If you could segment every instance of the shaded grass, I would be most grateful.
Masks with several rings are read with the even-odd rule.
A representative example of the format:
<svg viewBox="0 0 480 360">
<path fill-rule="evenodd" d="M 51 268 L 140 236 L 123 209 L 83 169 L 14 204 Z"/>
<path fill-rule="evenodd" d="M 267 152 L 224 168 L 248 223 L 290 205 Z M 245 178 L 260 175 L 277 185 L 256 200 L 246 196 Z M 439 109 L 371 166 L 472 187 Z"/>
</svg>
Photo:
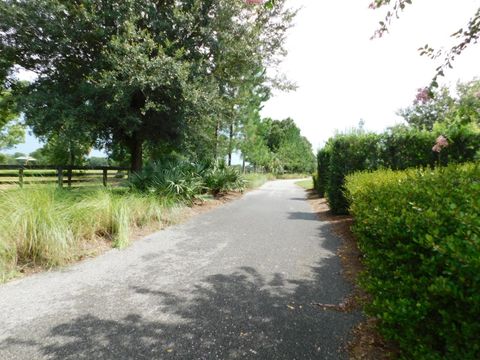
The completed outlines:
<svg viewBox="0 0 480 360">
<path fill-rule="evenodd" d="M 303 179 L 308 177 L 312 175 L 311 174 L 299 173 L 287 173 L 283 174 L 279 174 L 275 175 L 275 178 L 278 179 Z"/>
<path fill-rule="evenodd" d="M 256 173 L 250 173 L 244 175 L 245 185 L 247 189 L 253 189 L 261 186 L 268 181 L 276 179 L 275 175 L 267 173 L 266 174 Z"/>
<path fill-rule="evenodd" d="M 175 221 L 176 209 L 182 206 L 172 200 L 130 192 L 123 189 L 86 189 L 64 190 L 51 186 L 18 190 L 0 191 L 0 273 L 0 283 L 17 274 L 18 269 L 26 266 L 48 268 L 68 263 L 84 256 L 85 243 L 98 241 L 99 237 L 106 240 L 114 247 L 123 247 L 128 245 L 131 233 L 137 228 L 145 226 L 161 226 Z"/>
<path fill-rule="evenodd" d="M 302 179 L 307 177 L 310 175 L 302 174 L 296 174 L 298 173 L 290 174 L 283 174 L 261 173 L 250 173 L 242 176 L 245 180 L 246 188 L 249 189 L 253 189 L 261 186 L 268 181 L 280 179 Z M 306 189 L 313 189 L 313 184 L 312 180 L 308 180 L 312 183 L 311 187 L 306 187 Z M 298 184 L 301 186 L 303 185 Z"/>
<path fill-rule="evenodd" d="M 303 180 L 295 182 L 295 184 L 302 187 L 307 190 L 313 190 L 314 186 L 313 181 L 310 177 L 310 179 Z"/>
</svg>

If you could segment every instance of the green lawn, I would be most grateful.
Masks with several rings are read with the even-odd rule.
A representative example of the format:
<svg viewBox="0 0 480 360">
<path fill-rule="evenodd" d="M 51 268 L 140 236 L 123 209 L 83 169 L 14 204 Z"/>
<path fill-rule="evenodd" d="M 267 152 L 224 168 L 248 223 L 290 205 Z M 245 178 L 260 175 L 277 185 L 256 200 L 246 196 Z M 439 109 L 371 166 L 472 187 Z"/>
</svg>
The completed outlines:
<svg viewBox="0 0 480 360">
<path fill-rule="evenodd" d="M 295 183 L 296 184 L 302 187 L 307 190 L 312 190 L 314 188 L 313 185 L 313 181 L 312 179 L 308 179 L 306 180 L 302 180 Z"/>
</svg>

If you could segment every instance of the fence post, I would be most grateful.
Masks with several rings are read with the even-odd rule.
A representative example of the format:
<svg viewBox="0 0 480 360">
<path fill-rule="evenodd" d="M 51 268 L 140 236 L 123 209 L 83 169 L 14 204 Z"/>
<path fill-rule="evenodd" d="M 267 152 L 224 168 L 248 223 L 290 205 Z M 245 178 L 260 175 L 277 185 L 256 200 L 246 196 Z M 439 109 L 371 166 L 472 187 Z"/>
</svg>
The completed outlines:
<svg viewBox="0 0 480 360">
<path fill-rule="evenodd" d="M 103 186 L 106 187 L 107 185 L 107 180 L 108 170 L 109 169 L 105 168 L 103 170 Z"/>
<path fill-rule="evenodd" d="M 23 188 L 24 182 L 24 169 L 22 166 L 19 170 L 19 184 L 21 188 Z"/>
<path fill-rule="evenodd" d="M 68 176 L 67 182 L 68 180 L 68 187 L 71 187 L 72 183 L 72 167 L 69 167 L 68 169 L 67 178 Z"/>
<path fill-rule="evenodd" d="M 58 167 L 57 170 L 58 185 L 60 188 L 63 187 L 63 169 L 62 167 Z"/>
</svg>

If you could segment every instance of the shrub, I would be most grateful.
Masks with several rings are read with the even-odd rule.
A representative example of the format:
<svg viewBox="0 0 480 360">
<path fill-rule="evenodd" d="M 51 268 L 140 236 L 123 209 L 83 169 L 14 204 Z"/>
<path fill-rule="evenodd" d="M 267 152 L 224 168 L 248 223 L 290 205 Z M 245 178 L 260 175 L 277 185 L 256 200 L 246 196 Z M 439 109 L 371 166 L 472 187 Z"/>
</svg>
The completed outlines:
<svg viewBox="0 0 480 360">
<path fill-rule="evenodd" d="M 317 179 L 315 187 L 320 197 L 324 198 L 325 194 L 329 176 L 330 156 L 330 150 L 327 144 L 324 148 L 318 151 L 317 158 Z"/>
<path fill-rule="evenodd" d="M 245 182 L 240 173 L 236 168 L 230 167 L 226 165 L 224 161 L 216 161 L 213 165 L 201 173 L 205 187 L 215 196 L 219 194 L 219 193 L 236 190 L 243 190 L 245 186 Z"/>
<path fill-rule="evenodd" d="M 476 164 L 463 165 L 452 165 L 434 170 L 410 170 L 398 172 L 382 170 L 371 173 L 364 172 L 348 176 L 346 182 L 347 195 L 351 204 L 350 209 L 355 218 L 354 232 L 364 256 L 366 271 L 362 277 L 361 283 L 374 299 L 367 307 L 369 314 L 379 319 L 381 332 L 388 338 L 397 341 L 404 359 L 480 359 L 480 229 L 480 166 Z"/>
<path fill-rule="evenodd" d="M 321 195 L 325 193 L 332 211 L 338 214 L 347 213 L 348 205 L 344 195 L 344 184 L 345 176 L 358 171 L 385 168 L 400 170 L 412 167 L 433 167 L 439 164 L 445 165 L 449 163 L 461 163 L 474 160 L 480 145 L 480 132 L 476 125 L 459 126 L 454 124 L 448 125 L 436 125 L 433 132 L 408 128 L 404 126 L 399 126 L 392 128 L 380 135 L 363 133 L 341 134 L 330 139 L 324 149 L 320 150 L 318 154 L 318 191 Z M 439 134 L 444 134 L 448 140 L 449 144 L 440 154 L 431 150 Z"/>
<path fill-rule="evenodd" d="M 419 167 L 434 166 L 436 159 L 436 155 L 432 150 L 436 137 L 435 133 L 428 131 L 411 129 L 405 126 L 397 126 L 388 130 L 379 136 L 378 148 L 379 162 L 382 166 L 396 170 L 401 170 L 413 167 Z"/>
<path fill-rule="evenodd" d="M 480 149 L 480 131 L 478 125 L 472 123 L 465 125 L 459 126 L 455 124 L 437 124 L 434 128 L 435 134 L 446 134 L 450 143 L 452 143 L 441 153 L 443 164 L 452 163 L 459 163 L 471 161 L 476 158 L 476 154 Z"/>
<path fill-rule="evenodd" d="M 347 212 L 348 204 L 344 196 L 344 182 L 345 176 L 356 171 L 361 170 L 375 169 L 379 167 L 377 152 L 377 145 L 379 140 L 379 136 L 375 134 L 349 134 L 347 135 L 339 135 L 334 138 L 330 145 L 330 149 L 328 173 L 328 178 L 326 184 L 326 195 L 328 199 L 331 210 L 337 214 L 342 214 Z"/>
<path fill-rule="evenodd" d="M 132 176 L 130 182 L 132 188 L 140 191 L 158 195 L 162 197 L 191 201 L 200 195 L 209 192 L 215 196 L 222 192 L 237 190 L 243 190 L 244 186 L 244 179 L 238 170 L 232 167 L 227 166 L 224 161 L 216 161 L 212 163 L 193 163 L 182 160 L 177 160 L 173 161 L 168 161 L 152 163 L 148 165 L 140 172 Z"/>
<path fill-rule="evenodd" d="M 163 162 L 156 162 L 149 164 L 140 172 L 132 175 L 130 181 L 131 187 L 142 192 L 159 195 L 159 197 L 163 197 L 179 199 L 188 201 L 192 201 L 195 197 L 205 192 L 203 180 L 200 174 L 205 171 L 205 167 L 184 161 L 165 161 Z"/>
</svg>

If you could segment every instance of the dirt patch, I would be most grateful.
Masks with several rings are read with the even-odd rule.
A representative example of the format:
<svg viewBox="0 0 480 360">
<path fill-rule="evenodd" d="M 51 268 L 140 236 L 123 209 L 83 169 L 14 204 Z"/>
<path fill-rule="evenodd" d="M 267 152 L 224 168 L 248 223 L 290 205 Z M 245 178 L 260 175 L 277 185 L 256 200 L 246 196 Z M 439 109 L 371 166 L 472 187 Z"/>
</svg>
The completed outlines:
<svg viewBox="0 0 480 360">
<path fill-rule="evenodd" d="M 361 310 L 370 300 L 369 296 L 358 286 L 358 279 L 359 275 L 364 269 L 361 261 L 362 255 L 358 247 L 354 236 L 351 231 L 351 227 L 353 223 L 353 218 L 348 215 L 335 215 L 331 213 L 328 205 L 326 199 L 320 198 L 314 190 L 308 190 L 307 195 L 308 201 L 321 220 L 329 222 L 332 226 L 333 232 L 342 239 L 342 243 L 337 253 L 341 260 L 343 270 L 342 272 L 347 281 L 353 285 L 354 289 L 340 304 L 325 304 L 321 303 L 313 304 L 324 310 L 331 310 L 343 312 L 348 312 L 356 310 Z M 395 357 L 396 351 L 395 347 L 382 338 L 376 329 L 376 320 L 372 318 L 368 318 L 353 329 L 353 338 L 348 345 L 350 359 L 357 360 L 380 360 L 391 359 Z"/>
<path fill-rule="evenodd" d="M 241 192 L 227 192 L 229 193 L 218 194 L 215 198 L 204 201 L 196 201 L 192 207 L 188 208 L 192 216 L 200 214 L 206 212 L 224 204 L 232 201 L 242 197 L 243 193 Z"/>
</svg>

